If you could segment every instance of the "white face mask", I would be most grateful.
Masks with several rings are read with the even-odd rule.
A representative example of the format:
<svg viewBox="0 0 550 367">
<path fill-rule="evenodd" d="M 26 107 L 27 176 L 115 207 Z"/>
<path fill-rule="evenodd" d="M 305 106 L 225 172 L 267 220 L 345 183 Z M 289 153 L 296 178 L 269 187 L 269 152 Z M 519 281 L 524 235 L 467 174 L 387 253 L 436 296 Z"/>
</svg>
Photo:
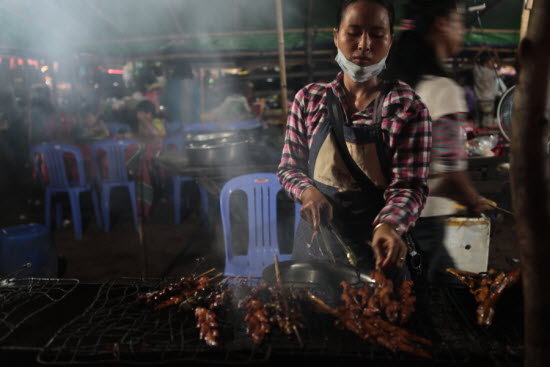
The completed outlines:
<svg viewBox="0 0 550 367">
<path fill-rule="evenodd" d="M 385 62 L 387 58 L 387 55 L 376 64 L 370 65 L 363 67 L 358 65 L 347 59 L 338 49 L 337 57 L 336 55 L 335 60 L 338 64 L 344 73 L 345 73 L 354 81 L 359 83 L 364 82 L 378 75 L 382 72 L 385 67 Z"/>
</svg>

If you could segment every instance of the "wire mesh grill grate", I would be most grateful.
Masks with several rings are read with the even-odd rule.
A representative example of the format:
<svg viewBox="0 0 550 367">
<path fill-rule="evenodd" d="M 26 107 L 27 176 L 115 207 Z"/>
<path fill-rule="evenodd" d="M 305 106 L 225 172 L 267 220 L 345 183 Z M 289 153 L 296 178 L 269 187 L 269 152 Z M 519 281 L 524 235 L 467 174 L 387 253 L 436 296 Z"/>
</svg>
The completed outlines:
<svg viewBox="0 0 550 367">
<path fill-rule="evenodd" d="M 6 339 L 10 334 L 26 320 L 63 299 L 77 286 L 79 280 L 64 279 L 27 278 L 18 279 L 5 279 L 0 282 L 0 343 Z"/>
<path fill-rule="evenodd" d="M 243 312 L 234 308 L 220 310 L 218 317 L 221 334 L 218 347 L 209 347 L 199 338 L 193 314 L 189 312 L 177 312 L 176 308 L 156 310 L 137 301 L 137 296 L 153 289 L 159 289 L 170 283 L 165 280 L 136 280 L 122 279 L 103 284 L 98 292 L 94 301 L 82 314 L 61 328 L 40 352 L 38 360 L 46 364 L 117 362 L 136 363 L 163 363 L 182 360 L 216 363 L 237 364 L 261 363 L 274 358 L 310 357 L 346 357 L 372 360 L 417 361 L 422 359 L 407 354 L 397 353 L 364 342 L 349 332 L 335 329 L 332 318 L 320 315 L 303 307 L 305 326 L 300 332 L 304 344 L 301 348 L 296 340 L 289 339 L 275 330 L 260 346 L 255 346 L 246 332 Z M 474 326 L 456 308 L 461 307 L 450 290 L 442 288 L 430 288 L 417 291 L 417 311 L 406 328 L 414 333 L 432 340 L 435 344 L 429 351 L 438 362 L 466 362 L 474 356 L 485 354 L 479 338 L 485 336 L 476 331 Z"/>
</svg>

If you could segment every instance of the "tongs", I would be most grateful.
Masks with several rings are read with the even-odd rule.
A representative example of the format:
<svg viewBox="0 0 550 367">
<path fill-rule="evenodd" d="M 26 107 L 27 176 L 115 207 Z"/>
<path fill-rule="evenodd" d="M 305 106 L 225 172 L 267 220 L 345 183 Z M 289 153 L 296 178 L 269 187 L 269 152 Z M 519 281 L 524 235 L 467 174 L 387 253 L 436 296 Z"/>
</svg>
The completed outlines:
<svg viewBox="0 0 550 367">
<path fill-rule="evenodd" d="M 324 244 L 325 249 L 330 257 L 333 263 L 336 263 L 336 260 L 331 248 L 330 242 L 326 236 L 325 231 L 324 233 L 324 228 L 326 228 L 322 223 L 319 227 L 319 232 L 322 238 L 323 246 Z"/>
<path fill-rule="evenodd" d="M 355 267 L 357 266 L 357 258 L 355 254 L 351 248 L 347 244 L 343 239 L 339 233 L 330 222 L 320 226 L 320 231 L 324 242 L 328 244 L 328 241 L 325 236 L 323 232 L 323 227 L 330 231 L 334 235 L 336 239 L 343 249 L 350 264 Z"/>
</svg>

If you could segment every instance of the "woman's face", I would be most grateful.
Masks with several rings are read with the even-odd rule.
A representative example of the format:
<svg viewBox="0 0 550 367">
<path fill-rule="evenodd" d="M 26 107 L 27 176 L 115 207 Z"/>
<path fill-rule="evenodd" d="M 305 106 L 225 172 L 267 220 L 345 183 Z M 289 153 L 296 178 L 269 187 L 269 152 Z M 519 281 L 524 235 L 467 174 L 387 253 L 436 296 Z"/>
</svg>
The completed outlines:
<svg viewBox="0 0 550 367">
<path fill-rule="evenodd" d="M 85 119 L 84 120 L 86 125 L 89 126 L 93 126 L 96 124 L 97 120 L 95 115 L 90 113 L 89 113 L 85 115 Z"/>
<path fill-rule="evenodd" d="M 463 10 L 459 8 L 451 12 L 448 17 L 445 18 L 443 22 L 442 33 L 445 46 L 447 53 L 449 57 L 455 55 L 461 50 L 465 31 L 464 28 Z"/>
<path fill-rule="evenodd" d="M 382 59 L 387 56 L 393 41 L 393 36 L 390 32 L 390 23 L 388 11 L 382 6 L 378 4 L 364 1 L 358 1 L 349 5 L 344 11 L 339 29 L 334 28 L 333 32 L 335 45 L 343 54 L 347 59 L 360 66 L 367 66 L 377 63 Z"/>
</svg>

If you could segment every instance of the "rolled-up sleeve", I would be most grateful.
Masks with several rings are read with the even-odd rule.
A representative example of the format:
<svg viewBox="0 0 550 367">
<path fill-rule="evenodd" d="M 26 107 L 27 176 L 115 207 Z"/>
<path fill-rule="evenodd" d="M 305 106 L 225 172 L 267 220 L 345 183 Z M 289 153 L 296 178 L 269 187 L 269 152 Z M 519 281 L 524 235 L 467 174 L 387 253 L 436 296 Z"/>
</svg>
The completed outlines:
<svg viewBox="0 0 550 367">
<path fill-rule="evenodd" d="M 391 117 L 392 121 L 388 125 L 389 142 L 393 152 L 392 159 L 391 180 L 385 191 L 384 196 L 386 203 L 372 224 L 376 225 L 383 222 L 391 225 L 401 234 L 405 234 L 418 218 L 427 198 L 428 192 L 427 177 L 428 179 L 432 139 L 431 122 L 428 110 L 424 104 L 416 97 L 407 109 L 395 117 Z"/>
<path fill-rule="evenodd" d="M 288 115 L 285 139 L 280 163 L 278 167 L 278 178 L 283 188 L 290 198 L 300 203 L 302 192 L 314 184 L 307 175 L 309 150 L 307 132 L 307 119 L 304 105 L 305 95 L 305 88 L 297 93 Z"/>
</svg>

